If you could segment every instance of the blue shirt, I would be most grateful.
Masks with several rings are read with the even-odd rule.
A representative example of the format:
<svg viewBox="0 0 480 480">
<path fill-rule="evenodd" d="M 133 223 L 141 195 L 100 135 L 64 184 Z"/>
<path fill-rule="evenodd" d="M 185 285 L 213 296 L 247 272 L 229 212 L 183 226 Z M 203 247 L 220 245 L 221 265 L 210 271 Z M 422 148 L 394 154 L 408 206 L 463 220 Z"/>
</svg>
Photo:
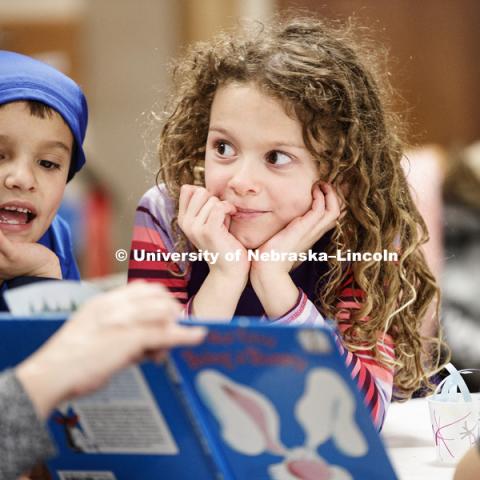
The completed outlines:
<svg viewBox="0 0 480 480">
<path fill-rule="evenodd" d="M 59 260 L 63 280 L 79 280 L 80 276 L 77 264 L 74 256 L 69 225 L 57 214 L 52 223 L 45 233 L 37 243 L 43 245 L 55 253 Z M 39 277 L 25 277 L 17 277 L 3 282 L 0 288 L 0 311 L 9 311 L 3 297 L 3 292 L 7 289 L 46 279 Z"/>
</svg>

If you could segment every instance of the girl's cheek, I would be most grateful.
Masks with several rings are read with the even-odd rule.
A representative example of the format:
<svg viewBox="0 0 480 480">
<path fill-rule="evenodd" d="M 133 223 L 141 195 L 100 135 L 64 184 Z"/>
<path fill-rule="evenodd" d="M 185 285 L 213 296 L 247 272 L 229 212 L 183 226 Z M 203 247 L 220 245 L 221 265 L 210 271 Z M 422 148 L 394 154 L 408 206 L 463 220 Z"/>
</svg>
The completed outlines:
<svg viewBox="0 0 480 480">
<path fill-rule="evenodd" d="M 219 185 L 217 185 L 209 183 L 206 182 L 206 188 L 209 193 L 217 197 L 221 198 L 223 192 L 223 188 L 222 190 Z"/>
<path fill-rule="evenodd" d="M 209 193 L 214 194 L 216 194 L 216 190 L 218 189 L 217 182 L 214 181 L 214 177 L 212 180 L 212 176 L 207 174 L 207 171 L 205 174 L 205 187 Z"/>
<path fill-rule="evenodd" d="M 310 196 L 308 197 L 302 196 L 291 203 L 291 207 L 290 212 L 292 218 L 302 216 L 309 211 L 311 207 L 314 199 Z"/>
<path fill-rule="evenodd" d="M 220 198 L 222 197 L 225 191 L 228 181 L 227 179 L 219 175 L 209 175 L 205 174 L 205 186 L 209 193 L 216 196 Z"/>
</svg>

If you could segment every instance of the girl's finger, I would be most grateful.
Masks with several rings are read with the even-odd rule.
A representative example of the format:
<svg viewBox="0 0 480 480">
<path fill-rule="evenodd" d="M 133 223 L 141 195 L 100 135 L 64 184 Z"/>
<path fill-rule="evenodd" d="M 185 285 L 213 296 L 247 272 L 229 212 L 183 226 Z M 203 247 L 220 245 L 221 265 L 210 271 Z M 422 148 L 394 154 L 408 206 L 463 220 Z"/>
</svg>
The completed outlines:
<svg viewBox="0 0 480 480">
<path fill-rule="evenodd" d="M 228 202 L 224 201 L 214 206 L 210 213 L 206 222 L 207 225 L 212 228 L 218 228 L 225 225 L 228 231 L 231 220 L 231 214 L 236 211 L 235 207 Z"/>
<path fill-rule="evenodd" d="M 199 212 L 209 199 L 211 195 L 205 188 L 201 187 L 194 187 L 196 188 L 191 198 L 185 213 L 185 218 L 188 221 L 193 221 L 194 218 L 198 216 Z"/>
<path fill-rule="evenodd" d="M 313 189 L 312 193 L 313 197 L 313 200 L 311 210 L 312 210 L 321 215 L 323 215 L 323 214 L 325 210 L 325 197 L 319 185 L 317 184 L 316 184 Z"/>
<path fill-rule="evenodd" d="M 193 196 L 195 190 L 195 186 L 186 184 L 182 186 L 180 192 L 178 217 L 179 219 L 183 218 L 187 209 L 192 196 Z"/>
<path fill-rule="evenodd" d="M 335 190 L 331 185 L 326 183 L 322 183 L 321 188 L 325 195 L 325 210 L 328 214 L 336 219 L 340 213 L 340 203 L 339 198 Z"/>
<path fill-rule="evenodd" d="M 215 196 L 211 196 L 203 206 L 196 217 L 195 221 L 197 225 L 202 225 L 206 224 L 209 217 L 211 213 L 221 201 Z"/>
<path fill-rule="evenodd" d="M 308 231 L 316 227 L 325 214 L 325 200 L 324 195 L 319 186 L 315 185 L 312 191 L 313 200 L 312 205 L 308 212 L 301 217 L 301 222 Z"/>
</svg>

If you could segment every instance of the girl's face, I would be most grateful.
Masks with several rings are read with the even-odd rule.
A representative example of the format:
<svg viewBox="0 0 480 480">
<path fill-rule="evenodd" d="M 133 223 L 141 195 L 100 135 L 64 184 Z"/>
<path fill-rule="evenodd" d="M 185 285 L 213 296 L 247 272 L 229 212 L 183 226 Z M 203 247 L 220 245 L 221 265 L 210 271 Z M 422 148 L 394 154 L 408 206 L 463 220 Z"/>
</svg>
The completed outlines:
<svg viewBox="0 0 480 480">
<path fill-rule="evenodd" d="M 205 185 L 210 193 L 233 204 L 238 210 L 231 218 L 230 232 L 247 248 L 257 248 L 285 227 L 290 221 L 306 213 L 312 205 L 312 186 L 319 179 L 318 164 L 304 145 L 300 122 L 288 116 L 279 101 L 263 93 L 253 84 L 232 84 L 217 88 L 211 110 L 205 160 Z"/>
</svg>

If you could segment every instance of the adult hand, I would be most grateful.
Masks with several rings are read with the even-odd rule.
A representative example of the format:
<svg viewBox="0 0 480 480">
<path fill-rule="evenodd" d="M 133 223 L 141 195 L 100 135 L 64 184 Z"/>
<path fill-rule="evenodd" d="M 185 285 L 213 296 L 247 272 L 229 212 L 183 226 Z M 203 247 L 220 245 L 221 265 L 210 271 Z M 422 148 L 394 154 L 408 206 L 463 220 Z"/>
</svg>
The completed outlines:
<svg viewBox="0 0 480 480">
<path fill-rule="evenodd" d="M 205 188 L 192 185 L 183 185 L 180 192 L 178 222 L 180 227 L 190 241 L 199 249 L 220 253 L 217 262 L 208 266 L 211 272 L 219 272 L 228 277 L 239 279 L 244 278 L 246 283 L 250 266 L 247 256 L 247 251 L 243 246 L 229 231 L 232 214 L 236 212 L 236 208 L 227 201 L 222 201 L 208 192 Z M 225 259 L 225 253 L 240 251 L 239 261 L 229 261 Z"/>
<path fill-rule="evenodd" d="M 18 242 L 13 242 L 6 237 L 2 231 L 0 231 L 0 282 L 6 280 L 21 276 L 35 276 L 61 279 L 62 275 L 58 257 L 50 250 L 44 246 L 36 243 Z"/>
<path fill-rule="evenodd" d="M 200 327 L 186 327 L 178 324 L 177 319 L 181 311 L 179 304 L 162 286 L 141 282 L 134 282 L 126 286 L 105 294 L 100 295 L 89 301 L 67 321 L 63 327 L 42 346 L 39 350 L 17 367 L 16 374 L 32 401 L 40 417 L 45 419 L 54 407 L 63 401 L 87 394 L 101 387 L 116 372 L 153 354 L 157 355 L 164 349 L 180 345 L 191 345 L 199 343 L 205 337 L 205 329 Z"/>
</svg>

